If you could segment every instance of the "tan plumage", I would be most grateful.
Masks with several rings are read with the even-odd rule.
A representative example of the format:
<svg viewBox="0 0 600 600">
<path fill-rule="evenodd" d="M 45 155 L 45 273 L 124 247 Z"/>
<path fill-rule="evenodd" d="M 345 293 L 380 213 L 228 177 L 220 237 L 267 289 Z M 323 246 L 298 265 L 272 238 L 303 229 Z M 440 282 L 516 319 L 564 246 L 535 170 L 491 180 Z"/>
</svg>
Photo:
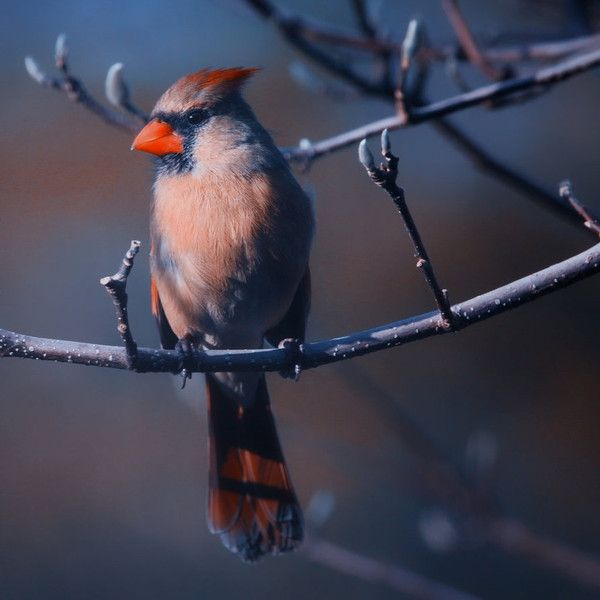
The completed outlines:
<svg viewBox="0 0 600 600">
<path fill-rule="evenodd" d="M 179 80 L 159 100 L 153 112 L 154 119 L 136 139 L 134 146 L 161 156 L 155 183 L 151 227 L 152 248 L 153 308 L 159 322 L 163 344 L 172 345 L 175 339 L 187 338 L 206 348 L 240 348 L 261 346 L 266 335 L 275 344 L 284 337 L 303 338 L 309 300 L 308 259 L 314 223 L 311 205 L 267 132 L 263 129 L 239 93 L 239 85 L 255 70 L 251 69 L 204 70 Z M 211 530 L 220 534 L 225 545 L 248 561 L 293 548 L 302 537 L 301 513 L 284 462 L 273 421 L 264 376 L 257 373 L 226 373 L 207 376 L 210 409 L 211 467 L 208 511 Z"/>
</svg>

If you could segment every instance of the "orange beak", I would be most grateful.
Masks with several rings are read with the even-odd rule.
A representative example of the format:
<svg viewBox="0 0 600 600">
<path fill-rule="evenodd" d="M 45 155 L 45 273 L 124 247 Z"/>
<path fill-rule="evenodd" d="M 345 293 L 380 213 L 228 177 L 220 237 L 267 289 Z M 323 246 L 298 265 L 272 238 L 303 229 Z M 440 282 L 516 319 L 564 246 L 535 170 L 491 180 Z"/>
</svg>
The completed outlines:
<svg viewBox="0 0 600 600">
<path fill-rule="evenodd" d="M 182 153 L 184 149 L 182 137 L 177 134 L 169 124 L 163 121 L 157 119 L 153 119 L 140 131 L 134 140 L 131 149 L 150 153 L 159 156 L 161 156 L 172 153 Z"/>
</svg>

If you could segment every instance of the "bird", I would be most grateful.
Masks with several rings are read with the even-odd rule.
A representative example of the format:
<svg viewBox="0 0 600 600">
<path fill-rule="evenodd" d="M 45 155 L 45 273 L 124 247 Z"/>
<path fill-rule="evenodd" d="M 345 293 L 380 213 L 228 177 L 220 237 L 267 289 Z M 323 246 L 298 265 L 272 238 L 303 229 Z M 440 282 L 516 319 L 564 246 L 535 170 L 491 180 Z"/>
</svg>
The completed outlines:
<svg viewBox="0 0 600 600">
<path fill-rule="evenodd" d="M 184 381 L 189 375 L 195 350 L 260 348 L 267 342 L 274 346 L 303 343 L 311 297 L 309 259 L 315 226 L 314 208 L 267 130 L 262 126 L 241 93 L 245 83 L 259 69 L 236 67 L 215 69 L 207 67 L 179 79 L 160 96 L 148 120 L 134 140 L 131 148 L 154 155 L 155 171 L 150 222 L 151 307 L 158 326 L 162 348 L 180 351 Z M 224 546 L 246 562 L 294 550 L 303 539 L 303 515 L 280 445 L 264 373 L 256 372 L 206 373 L 209 440 L 209 472 L 207 516 L 209 530 L 219 536 Z"/>
</svg>

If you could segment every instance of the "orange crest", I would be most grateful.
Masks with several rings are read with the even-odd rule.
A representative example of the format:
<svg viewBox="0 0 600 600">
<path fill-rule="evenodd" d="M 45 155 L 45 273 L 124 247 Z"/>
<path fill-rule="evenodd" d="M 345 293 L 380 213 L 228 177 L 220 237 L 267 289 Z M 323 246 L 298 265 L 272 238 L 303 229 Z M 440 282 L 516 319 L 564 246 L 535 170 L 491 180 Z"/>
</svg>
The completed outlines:
<svg viewBox="0 0 600 600">
<path fill-rule="evenodd" d="M 260 69 L 254 68 L 233 67 L 235 68 L 213 69 L 204 68 L 180 79 L 167 90 L 159 100 L 154 111 L 160 110 L 167 112 L 178 112 L 199 104 L 208 105 L 230 92 L 239 88 L 245 81 L 249 77 Z"/>
<path fill-rule="evenodd" d="M 181 85 L 185 87 L 192 85 L 199 90 L 203 90 L 214 87 L 238 87 L 243 84 L 246 79 L 259 70 L 258 68 L 232 67 L 234 68 L 214 69 L 202 69 L 181 79 L 176 85 Z"/>
</svg>

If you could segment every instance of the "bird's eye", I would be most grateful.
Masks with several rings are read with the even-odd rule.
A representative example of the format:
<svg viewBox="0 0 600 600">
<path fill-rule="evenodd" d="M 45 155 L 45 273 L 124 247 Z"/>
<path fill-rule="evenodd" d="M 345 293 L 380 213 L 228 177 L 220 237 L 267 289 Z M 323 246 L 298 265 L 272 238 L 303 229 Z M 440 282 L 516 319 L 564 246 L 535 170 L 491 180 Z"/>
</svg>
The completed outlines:
<svg viewBox="0 0 600 600">
<path fill-rule="evenodd" d="M 197 109 L 199 110 L 193 110 L 188 113 L 187 117 L 187 121 L 192 124 L 197 124 L 201 122 L 203 120 L 204 116 L 204 111 Z"/>
</svg>

